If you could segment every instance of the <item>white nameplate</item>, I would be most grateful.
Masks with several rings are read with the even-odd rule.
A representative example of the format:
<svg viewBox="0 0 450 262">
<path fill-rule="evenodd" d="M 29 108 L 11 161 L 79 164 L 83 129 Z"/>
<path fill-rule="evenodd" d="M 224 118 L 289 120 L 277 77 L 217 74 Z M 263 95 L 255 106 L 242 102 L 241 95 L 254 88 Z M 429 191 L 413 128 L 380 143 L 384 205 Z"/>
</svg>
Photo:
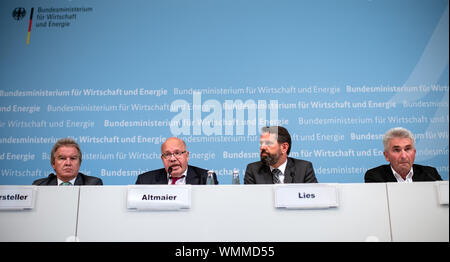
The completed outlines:
<svg viewBox="0 0 450 262">
<path fill-rule="evenodd" d="M 0 210 L 18 210 L 33 209 L 35 201 L 34 200 L 34 192 L 37 190 L 33 187 L 29 188 L 31 187 L 21 188 L 16 186 L 12 187 L 6 186 L 2 186 L 0 189 Z"/>
<path fill-rule="evenodd" d="M 449 186 L 448 182 L 446 183 L 440 183 L 438 184 L 439 202 L 442 205 L 449 205 Z"/>
<path fill-rule="evenodd" d="M 293 209 L 297 208 L 302 209 L 329 208 L 338 206 L 338 201 L 337 188 L 331 185 L 315 184 L 287 184 L 283 185 L 276 185 L 274 188 L 275 208 L 284 208 Z"/>
<path fill-rule="evenodd" d="M 144 186 L 128 186 L 127 205 L 128 210 L 172 210 L 189 209 L 191 206 L 191 185 L 148 185 Z"/>
</svg>

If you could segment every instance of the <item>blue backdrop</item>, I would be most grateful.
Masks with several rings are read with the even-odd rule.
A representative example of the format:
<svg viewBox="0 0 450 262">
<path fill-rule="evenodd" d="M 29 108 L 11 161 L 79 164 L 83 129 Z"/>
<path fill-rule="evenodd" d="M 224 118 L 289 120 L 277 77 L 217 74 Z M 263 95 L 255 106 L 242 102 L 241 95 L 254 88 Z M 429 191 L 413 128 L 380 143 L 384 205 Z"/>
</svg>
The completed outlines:
<svg viewBox="0 0 450 262">
<path fill-rule="evenodd" d="M 190 164 L 216 170 L 220 184 L 231 184 L 231 173 L 234 168 L 240 169 L 242 178 L 246 165 L 259 159 L 259 128 L 268 123 L 281 124 L 289 130 L 293 139 L 291 156 L 312 161 L 319 182 L 362 182 L 365 170 L 385 163 L 381 138 L 388 129 L 401 125 L 416 134 L 416 163 L 435 166 L 444 179 L 449 180 L 449 34 L 448 0 L 364 0 L 275 1 L 172 0 L 128 1 L 109 0 L 35 1 L 5 0 L 0 3 L 0 184 L 29 184 L 53 171 L 50 165 L 50 149 L 57 139 L 70 136 L 78 141 L 83 152 L 81 172 L 102 178 L 105 185 L 134 184 L 138 174 L 161 167 L 160 144 L 171 135 L 185 139 L 190 153 Z"/>
</svg>

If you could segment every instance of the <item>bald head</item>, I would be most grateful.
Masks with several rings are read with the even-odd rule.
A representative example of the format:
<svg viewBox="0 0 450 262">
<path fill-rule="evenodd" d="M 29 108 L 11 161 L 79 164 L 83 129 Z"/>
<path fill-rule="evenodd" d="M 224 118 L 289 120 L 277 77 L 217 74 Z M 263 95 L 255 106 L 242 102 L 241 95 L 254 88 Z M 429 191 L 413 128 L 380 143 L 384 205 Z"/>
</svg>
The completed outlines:
<svg viewBox="0 0 450 262">
<path fill-rule="evenodd" d="M 186 148 L 186 145 L 184 141 L 178 138 L 174 137 L 169 137 L 161 146 L 161 158 L 163 162 L 166 172 L 170 173 L 174 177 L 178 177 L 182 175 L 186 170 L 188 166 L 189 153 Z M 170 168 L 171 172 L 168 172 Z"/>
<path fill-rule="evenodd" d="M 165 148 L 169 145 L 171 146 L 173 145 L 177 145 L 182 147 L 184 152 L 185 149 L 186 151 L 186 145 L 184 141 L 176 137 L 169 137 L 161 146 L 161 153 L 164 153 Z"/>
</svg>

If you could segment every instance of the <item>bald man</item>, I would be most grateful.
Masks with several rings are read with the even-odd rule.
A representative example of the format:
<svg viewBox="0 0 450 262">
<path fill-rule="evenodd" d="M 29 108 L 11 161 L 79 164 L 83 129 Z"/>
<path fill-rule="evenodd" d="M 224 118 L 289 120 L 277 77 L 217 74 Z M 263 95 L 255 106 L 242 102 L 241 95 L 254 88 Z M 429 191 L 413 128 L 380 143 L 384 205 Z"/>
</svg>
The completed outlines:
<svg viewBox="0 0 450 262">
<path fill-rule="evenodd" d="M 185 141 L 175 137 L 169 137 L 161 146 L 161 157 L 164 167 L 160 169 L 149 171 L 139 175 L 135 184 L 170 184 L 168 185 L 177 184 L 186 184 L 197 185 L 206 184 L 207 176 L 207 170 L 194 166 L 188 165 L 189 155 L 189 151 L 187 151 Z M 213 175 L 215 184 L 219 184 L 215 172 Z"/>
</svg>

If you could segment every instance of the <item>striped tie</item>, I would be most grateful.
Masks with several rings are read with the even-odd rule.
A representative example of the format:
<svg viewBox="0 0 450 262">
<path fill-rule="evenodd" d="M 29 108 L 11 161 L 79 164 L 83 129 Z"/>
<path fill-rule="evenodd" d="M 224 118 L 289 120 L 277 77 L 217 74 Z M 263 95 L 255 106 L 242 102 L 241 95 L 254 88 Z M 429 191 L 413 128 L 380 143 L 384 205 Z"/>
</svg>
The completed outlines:
<svg viewBox="0 0 450 262">
<path fill-rule="evenodd" d="M 279 176 L 281 173 L 282 172 L 278 169 L 276 168 L 272 170 L 273 180 L 273 184 L 279 184 L 280 182 Z"/>
</svg>

